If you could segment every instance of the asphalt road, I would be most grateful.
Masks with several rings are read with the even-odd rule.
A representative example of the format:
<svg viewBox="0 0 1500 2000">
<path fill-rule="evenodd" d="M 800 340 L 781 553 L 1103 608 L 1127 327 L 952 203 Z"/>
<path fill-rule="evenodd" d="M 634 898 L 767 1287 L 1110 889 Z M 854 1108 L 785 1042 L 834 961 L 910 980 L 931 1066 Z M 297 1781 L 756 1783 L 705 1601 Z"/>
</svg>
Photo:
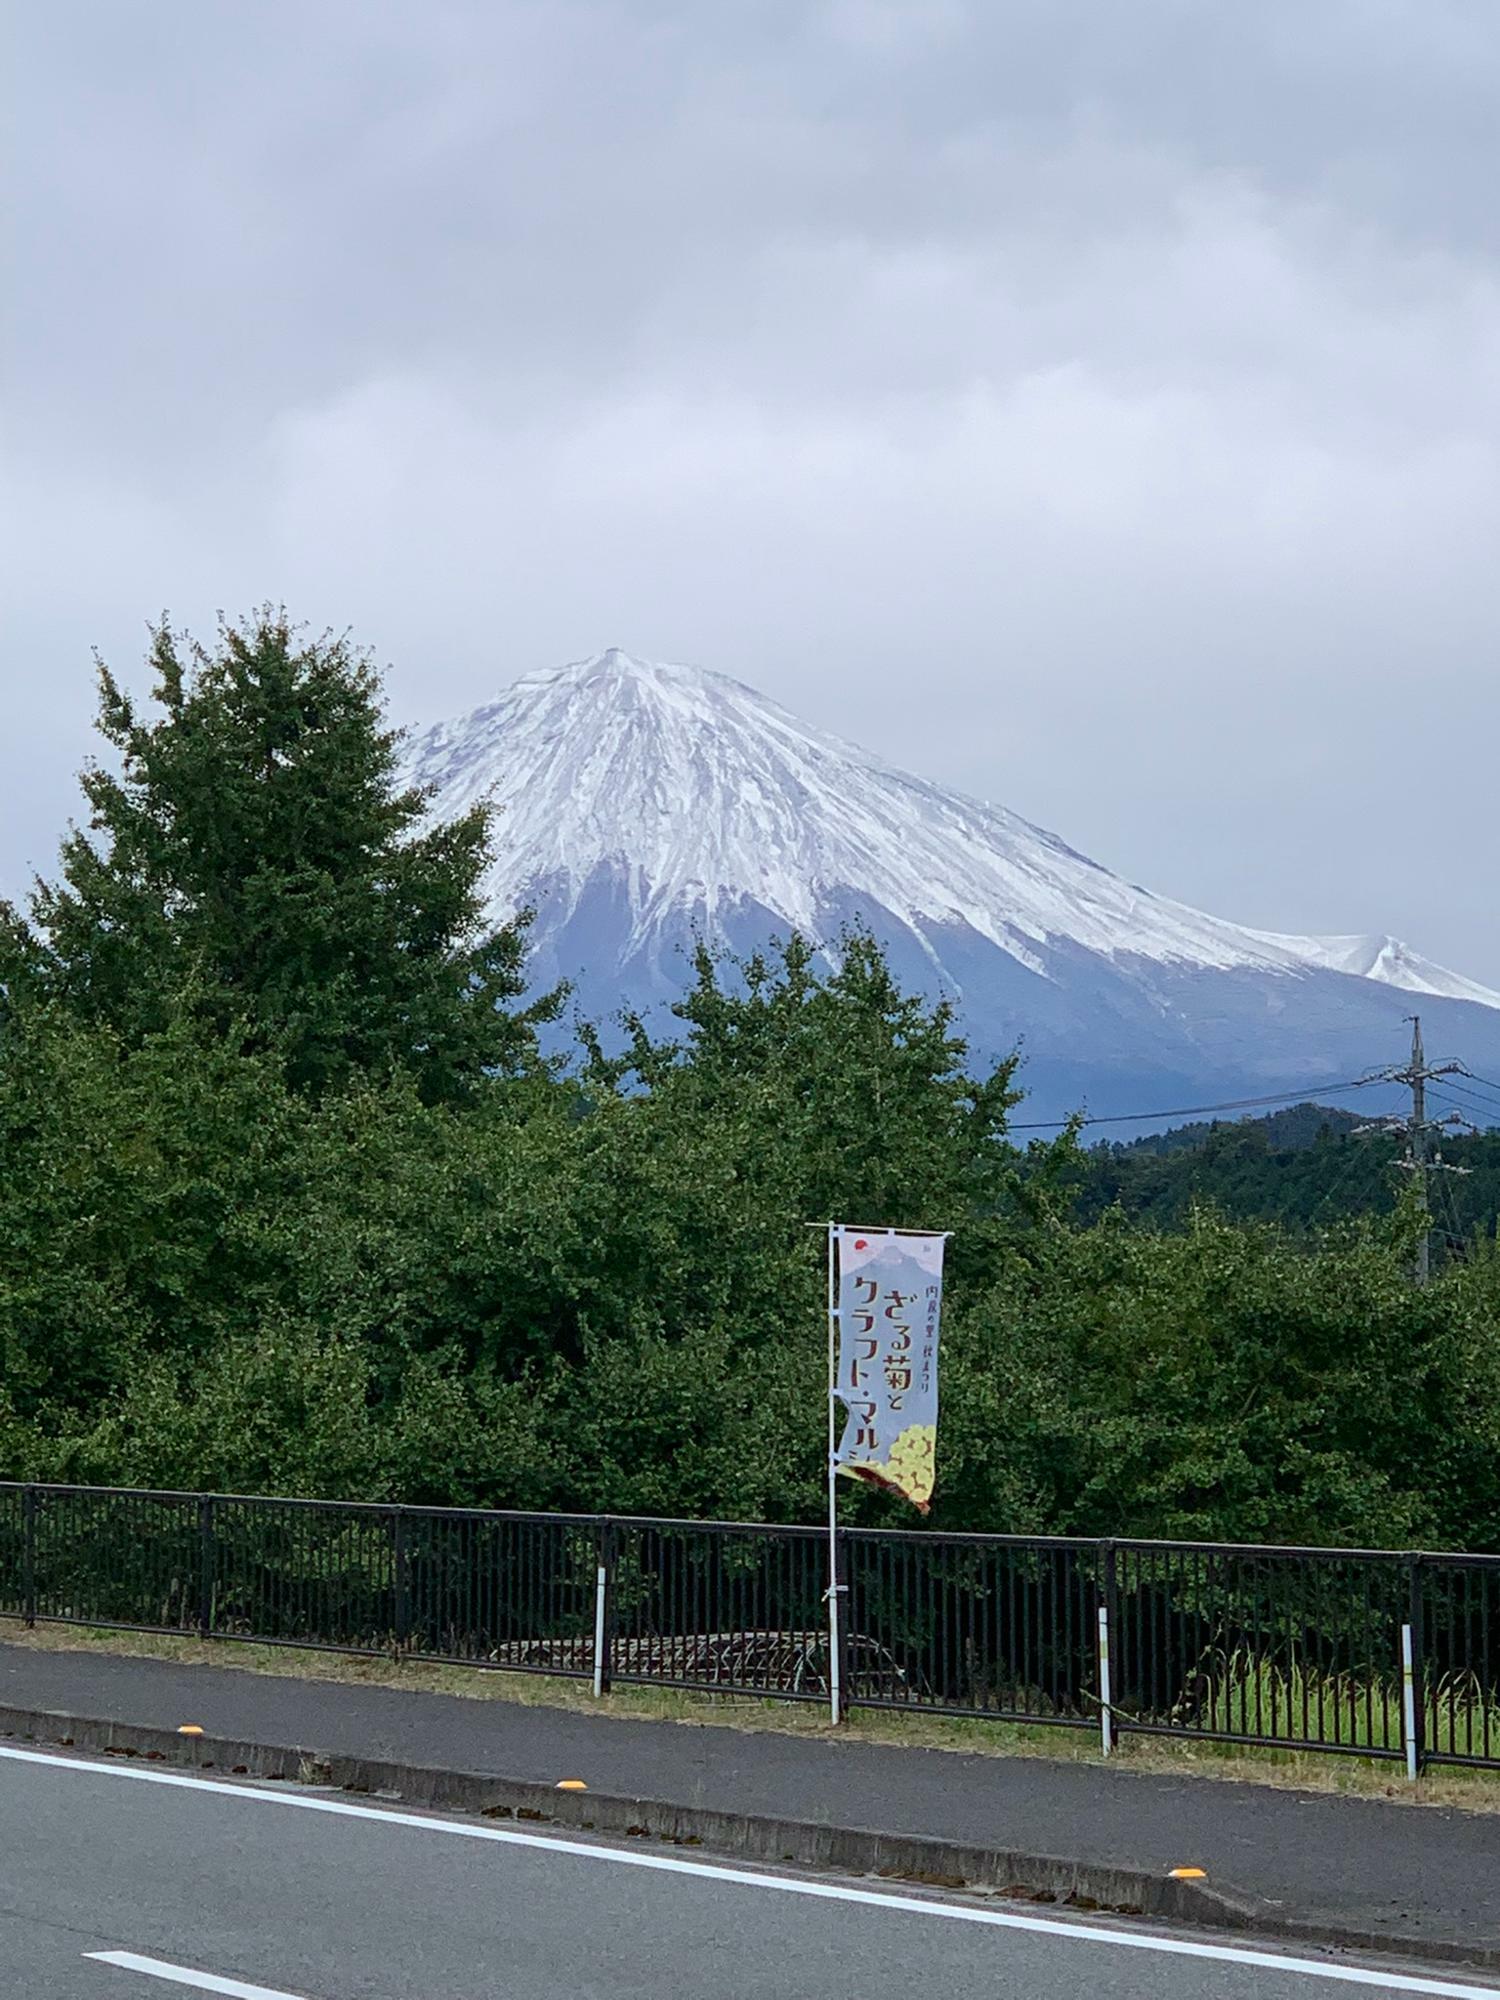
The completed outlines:
<svg viewBox="0 0 1500 2000">
<path fill-rule="evenodd" d="M 332 1794 L 212 1782 L 178 1774 L 0 1747 L 0 1990 L 21 2000 L 152 2000 L 152 1995 L 215 1993 L 250 2000 L 708 2000 L 857 2000 L 944 1993 L 1050 2000 L 1336 2000 L 1341 1993 L 1494 1996 L 1500 1988 L 1457 1978 L 1360 1969 L 1347 1960 L 1294 1960 L 1254 1948 L 1062 1921 L 980 1902 L 950 1902 L 831 1879 L 758 1874 L 713 1862 L 353 1803 Z"/>
<path fill-rule="evenodd" d="M 0 1702 L 165 1727 L 193 1721 L 214 1735 L 548 1783 L 576 1774 L 600 1791 L 737 1813 L 787 1817 L 1160 1871 L 1182 1864 L 1203 1865 L 1213 1883 L 1329 1926 L 1500 1948 L 1500 1816 L 1288 1790 L 1023 1757 L 1001 1758 L 864 1742 L 819 1741 L 762 1731 L 676 1725 L 380 1687 L 303 1680 L 207 1666 L 0 1645 Z"/>
</svg>

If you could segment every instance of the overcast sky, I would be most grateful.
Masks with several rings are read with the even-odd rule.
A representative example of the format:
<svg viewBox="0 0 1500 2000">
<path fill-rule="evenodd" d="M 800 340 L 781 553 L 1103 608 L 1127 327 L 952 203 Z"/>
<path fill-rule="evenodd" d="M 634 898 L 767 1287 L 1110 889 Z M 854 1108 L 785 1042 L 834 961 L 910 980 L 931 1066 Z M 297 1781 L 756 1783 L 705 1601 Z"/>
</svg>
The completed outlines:
<svg viewBox="0 0 1500 2000">
<path fill-rule="evenodd" d="M 1464 972 L 1500 985 L 1500 674 L 1500 5 L 1484 0 L 417 0 L 184 5 L 181 0 L 50 0 L 12 15 L 9 257 L 0 891 L 50 863 L 91 732 L 91 646 L 138 680 L 147 622 L 165 608 L 194 628 L 270 596 L 317 625 L 349 626 L 388 662 L 396 717 L 427 720 L 475 706 L 516 675 L 613 645 L 723 668 L 911 768 L 1013 806 L 1136 881 L 1239 921 L 1293 931 L 1391 931 Z"/>
</svg>

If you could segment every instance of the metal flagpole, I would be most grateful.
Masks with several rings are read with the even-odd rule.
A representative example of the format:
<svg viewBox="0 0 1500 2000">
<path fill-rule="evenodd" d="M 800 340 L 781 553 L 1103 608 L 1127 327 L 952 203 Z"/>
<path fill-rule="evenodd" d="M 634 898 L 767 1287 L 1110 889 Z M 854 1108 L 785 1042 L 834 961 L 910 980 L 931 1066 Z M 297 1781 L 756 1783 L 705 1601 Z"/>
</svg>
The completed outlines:
<svg viewBox="0 0 1500 2000">
<path fill-rule="evenodd" d="M 836 1381 L 839 1319 L 836 1268 L 836 1225 L 830 1221 L 827 1227 L 828 1406 L 828 1601 L 830 1718 L 835 1726 L 842 1720 L 841 1649 L 837 1529 L 837 1448 Z"/>
</svg>

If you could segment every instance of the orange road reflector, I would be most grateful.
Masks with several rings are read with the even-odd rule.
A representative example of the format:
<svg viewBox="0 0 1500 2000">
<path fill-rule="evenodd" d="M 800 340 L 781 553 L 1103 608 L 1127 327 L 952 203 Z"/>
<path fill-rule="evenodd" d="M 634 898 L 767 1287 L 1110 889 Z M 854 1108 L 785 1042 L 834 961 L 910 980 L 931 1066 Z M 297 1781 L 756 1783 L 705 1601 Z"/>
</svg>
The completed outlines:
<svg viewBox="0 0 1500 2000">
<path fill-rule="evenodd" d="M 585 1781 L 575 1778 L 558 1781 L 556 1789 L 572 1791 L 583 1791 L 588 1789 Z"/>
<path fill-rule="evenodd" d="M 200 1725 L 190 1724 L 179 1726 L 177 1733 L 187 1736 L 201 1736 L 205 1733 Z"/>
<path fill-rule="evenodd" d="M 1192 1866 L 1173 1867 L 1169 1872 L 1169 1879 L 1188 1880 L 1195 1880 L 1206 1879 L 1207 1871 L 1200 1867 Z"/>
</svg>

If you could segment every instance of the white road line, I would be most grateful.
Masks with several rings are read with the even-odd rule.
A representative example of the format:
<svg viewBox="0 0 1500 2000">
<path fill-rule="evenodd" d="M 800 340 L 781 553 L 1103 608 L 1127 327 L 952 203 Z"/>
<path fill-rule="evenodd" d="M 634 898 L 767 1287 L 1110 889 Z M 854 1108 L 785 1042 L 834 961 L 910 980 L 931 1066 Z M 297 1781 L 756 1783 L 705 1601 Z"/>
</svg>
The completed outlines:
<svg viewBox="0 0 1500 2000">
<path fill-rule="evenodd" d="M 1054 1919 L 859 1888 L 849 1884 L 763 1874 L 728 1863 L 712 1863 L 356 1804 L 346 1801 L 202 1778 L 192 1775 L 0 1746 L 0 1759 L 217 1795 L 244 1802 L 362 1820 L 436 1835 L 539 1850 L 573 1858 L 708 1879 L 742 1887 L 883 1909 L 903 1914 L 1041 1934 L 1076 1943 L 1108 1946 L 1239 1965 L 1392 1992 L 1433 1996 L 1433 2000 L 1500 2000 L 1500 1988 L 1325 1962 L 1256 1949 Z"/>
<path fill-rule="evenodd" d="M 143 1974 L 164 1982 L 192 1988 L 198 1991 L 227 1997 L 231 2000 L 300 2000 L 298 1996 L 286 1992 L 185 1968 L 128 1952 L 90 1952 L 84 1955 L 88 1960 Z"/>
</svg>

